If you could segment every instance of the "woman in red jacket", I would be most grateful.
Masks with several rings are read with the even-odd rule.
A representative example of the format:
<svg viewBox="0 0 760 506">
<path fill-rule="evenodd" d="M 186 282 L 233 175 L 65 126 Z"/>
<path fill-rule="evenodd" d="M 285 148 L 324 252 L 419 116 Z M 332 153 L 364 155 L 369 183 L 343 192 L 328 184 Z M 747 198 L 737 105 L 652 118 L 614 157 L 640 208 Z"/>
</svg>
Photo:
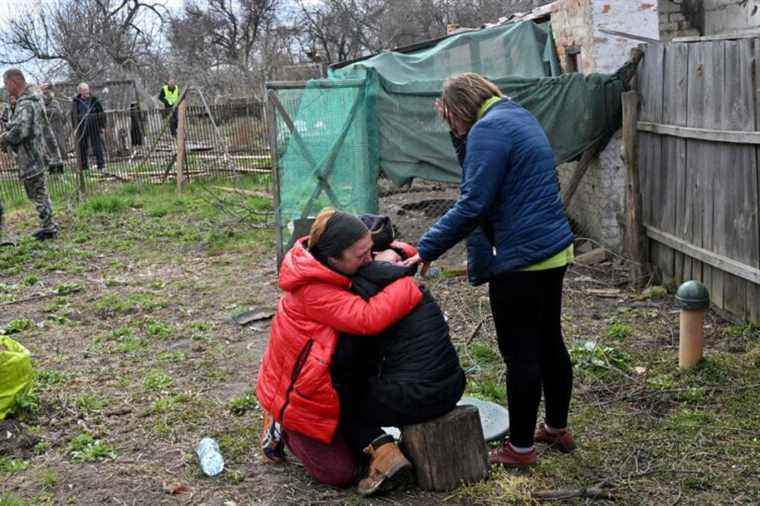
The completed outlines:
<svg viewBox="0 0 760 506">
<path fill-rule="evenodd" d="M 340 403 L 331 379 L 330 367 L 340 333 L 370 336 L 378 334 L 408 314 L 422 300 L 422 294 L 411 277 L 400 278 L 367 301 L 350 291 L 351 282 L 348 277 L 371 261 L 372 237 L 362 221 L 347 213 L 325 210 L 317 217 L 308 237 L 300 239 L 286 255 L 280 267 L 279 284 L 283 292 L 272 325 L 270 339 L 263 357 L 256 386 L 257 396 L 266 414 L 283 427 L 283 438 L 288 448 L 304 465 L 306 472 L 319 482 L 335 486 L 348 486 L 355 480 L 358 467 L 355 456 L 338 429 Z M 391 438 L 385 437 L 372 442 L 367 452 L 371 455 L 369 475 L 389 478 L 410 465 Z M 372 492 L 378 488 L 374 482 Z"/>
</svg>

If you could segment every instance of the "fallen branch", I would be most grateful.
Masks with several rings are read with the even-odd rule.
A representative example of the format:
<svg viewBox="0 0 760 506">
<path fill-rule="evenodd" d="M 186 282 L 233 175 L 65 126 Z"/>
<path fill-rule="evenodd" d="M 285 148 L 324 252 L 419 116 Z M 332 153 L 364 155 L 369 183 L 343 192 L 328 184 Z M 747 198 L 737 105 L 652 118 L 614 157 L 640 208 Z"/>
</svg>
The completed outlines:
<svg viewBox="0 0 760 506">
<path fill-rule="evenodd" d="M 128 407 L 120 407 L 110 410 L 106 411 L 105 414 L 107 416 L 121 416 L 132 413 L 132 409 Z"/>
<path fill-rule="evenodd" d="M 10 301 L 0 303 L 0 306 L 6 306 L 20 304 L 28 302 L 32 302 L 43 299 L 56 296 L 59 294 L 55 292 L 44 294 L 39 294 L 25 299 L 21 299 Z"/>
<path fill-rule="evenodd" d="M 487 319 L 488 318 L 482 318 L 471 333 L 469 337 L 466 339 L 465 344 L 468 345 L 472 342 L 477 335 L 480 330 Z"/>
<path fill-rule="evenodd" d="M 572 498 L 606 499 L 611 500 L 616 498 L 615 494 L 610 490 L 606 490 L 600 487 L 588 487 L 579 489 L 571 489 L 549 490 L 535 492 L 531 494 L 534 499 L 547 501 L 564 500 Z"/>
</svg>

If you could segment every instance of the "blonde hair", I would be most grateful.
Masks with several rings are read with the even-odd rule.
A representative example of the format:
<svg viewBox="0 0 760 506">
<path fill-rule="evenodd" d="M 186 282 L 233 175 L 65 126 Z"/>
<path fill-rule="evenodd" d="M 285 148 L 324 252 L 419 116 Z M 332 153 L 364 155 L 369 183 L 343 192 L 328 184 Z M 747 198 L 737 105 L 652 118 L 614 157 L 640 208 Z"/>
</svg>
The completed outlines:
<svg viewBox="0 0 760 506">
<path fill-rule="evenodd" d="M 449 78 L 444 82 L 441 100 L 447 118 L 454 118 L 465 124 L 468 130 L 476 122 L 478 113 L 484 102 L 493 97 L 503 97 L 504 95 L 495 84 L 476 73 L 464 73 Z"/>
<path fill-rule="evenodd" d="M 317 216 L 310 229 L 309 240 L 309 249 L 312 250 L 317 246 L 326 229 L 329 219 L 335 214 L 336 210 L 332 208 L 324 208 Z"/>
</svg>

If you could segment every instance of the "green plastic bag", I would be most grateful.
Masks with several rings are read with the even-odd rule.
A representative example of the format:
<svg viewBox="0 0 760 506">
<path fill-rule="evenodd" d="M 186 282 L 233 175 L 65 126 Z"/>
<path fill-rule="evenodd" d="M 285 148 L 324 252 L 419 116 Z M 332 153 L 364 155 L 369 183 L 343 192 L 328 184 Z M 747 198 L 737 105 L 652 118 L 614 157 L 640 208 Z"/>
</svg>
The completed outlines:
<svg viewBox="0 0 760 506">
<path fill-rule="evenodd" d="M 12 410 L 18 396 L 28 392 L 32 384 L 33 374 L 31 355 L 29 351 L 23 346 L 9 337 L 0 336 L 0 420 L 4 419 L 8 412 Z"/>
</svg>

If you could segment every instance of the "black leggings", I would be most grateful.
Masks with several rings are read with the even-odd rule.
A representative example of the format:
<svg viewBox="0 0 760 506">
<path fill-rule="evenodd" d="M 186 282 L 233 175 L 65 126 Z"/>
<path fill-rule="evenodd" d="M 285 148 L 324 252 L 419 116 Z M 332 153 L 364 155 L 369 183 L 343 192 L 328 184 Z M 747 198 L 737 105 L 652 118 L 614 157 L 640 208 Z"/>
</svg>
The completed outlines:
<svg viewBox="0 0 760 506">
<path fill-rule="evenodd" d="M 528 447 L 533 444 L 538 409 L 543 388 L 547 424 L 554 428 L 566 428 L 572 388 L 572 364 L 563 340 L 561 325 L 562 286 L 566 267 L 539 271 L 515 271 L 502 274 L 491 280 L 489 284 L 490 302 L 497 333 L 499 348 L 507 366 L 507 391 L 510 422 L 510 440 L 515 446 Z"/>
</svg>

